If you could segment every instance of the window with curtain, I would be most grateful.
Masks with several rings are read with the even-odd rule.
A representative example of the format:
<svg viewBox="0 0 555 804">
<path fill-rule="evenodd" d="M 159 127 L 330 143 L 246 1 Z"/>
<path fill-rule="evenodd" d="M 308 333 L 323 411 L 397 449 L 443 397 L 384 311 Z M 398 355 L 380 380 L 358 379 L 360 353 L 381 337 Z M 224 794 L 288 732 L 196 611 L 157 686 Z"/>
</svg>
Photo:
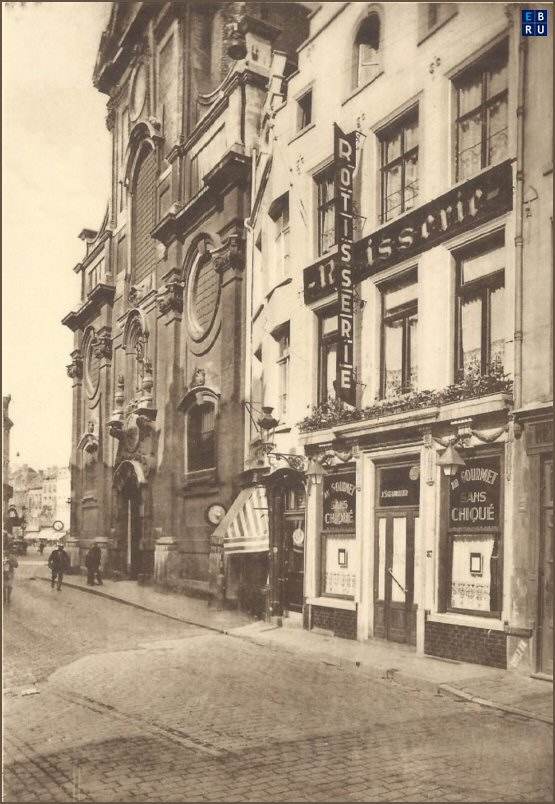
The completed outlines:
<svg viewBox="0 0 555 804">
<path fill-rule="evenodd" d="M 381 69 L 380 52 L 380 19 L 377 13 L 371 13 L 359 26 L 354 42 L 353 55 L 353 87 L 362 86 L 377 76 Z"/>
<path fill-rule="evenodd" d="M 505 361 L 505 300 L 504 277 L 505 254 L 502 234 L 479 251 L 475 250 L 459 258 L 458 263 L 456 370 L 456 380 L 475 377 L 495 371 L 502 373 Z"/>
<path fill-rule="evenodd" d="M 386 222 L 415 207 L 418 196 L 418 108 L 416 107 L 380 134 L 381 150 L 381 221 Z"/>
<path fill-rule="evenodd" d="M 506 41 L 486 57 L 471 67 L 455 80 L 457 98 L 456 141 L 456 179 L 460 181 L 471 177 L 484 168 L 502 162 L 508 155 L 508 49 Z"/>
<path fill-rule="evenodd" d="M 289 206 L 288 193 L 281 200 L 277 209 L 273 216 L 274 252 L 275 280 L 278 282 L 289 276 L 289 262 L 290 252 L 289 237 L 290 233 L 289 220 Z"/>
<path fill-rule="evenodd" d="M 383 317 L 382 322 L 382 349 L 381 396 L 385 398 L 415 390 L 417 385 L 417 357 L 418 291 L 415 277 L 382 290 Z"/>
<path fill-rule="evenodd" d="M 334 176 L 333 168 L 329 168 L 314 179 L 317 186 L 317 239 L 318 255 L 321 255 L 332 249 L 336 242 L 335 221 Z"/>
<path fill-rule="evenodd" d="M 186 464 L 188 472 L 198 471 L 215 467 L 215 408 L 213 403 L 205 402 L 200 405 L 193 405 L 187 413 L 187 449 Z"/>
<path fill-rule="evenodd" d="M 290 325 L 288 321 L 273 334 L 278 346 L 277 370 L 278 380 L 278 416 L 281 421 L 285 421 L 288 407 L 289 365 L 290 359 Z"/>
<path fill-rule="evenodd" d="M 333 384 L 336 378 L 337 346 L 338 332 L 337 313 L 335 310 L 326 312 L 320 316 L 319 321 L 318 401 L 320 405 L 329 398 L 335 398 L 335 389 Z"/>
<path fill-rule="evenodd" d="M 298 101 L 298 130 L 300 131 L 309 126 L 312 122 L 312 90 L 308 90 Z"/>
</svg>

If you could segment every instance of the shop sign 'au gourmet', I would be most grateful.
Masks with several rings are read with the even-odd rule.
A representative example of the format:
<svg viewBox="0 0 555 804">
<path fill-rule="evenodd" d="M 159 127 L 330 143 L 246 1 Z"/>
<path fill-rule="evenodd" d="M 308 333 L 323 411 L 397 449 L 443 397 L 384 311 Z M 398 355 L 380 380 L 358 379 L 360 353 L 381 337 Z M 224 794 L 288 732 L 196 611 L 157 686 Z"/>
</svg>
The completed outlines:
<svg viewBox="0 0 555 804">
<path fill-rule="evenodd" d="M 450 482 L 449 528 L 472 530 L 479 528 L 498 527 L 500 523 L 500 502 L 501 476 L 500 459 L 495 457 L 490 457 L 469 461 Z"/>
<path fill-rule="evenodd" d="M 337 284 L 338 294 L 338 333 L 336 375 L 336 393 L 338 398 L 353 406 L 356 406 L 356 387 L 353 374 L 354 357 L 353 330 L 353 288 L 352 265 L 353 237 L 353 176 L 356 163 L 356 132 L 345 135 L 336 123 L 334 125 L 334 151 L 335 181 L 334 188 L 336 240 L 339 251 L 338 255 L 339 273 Z"/>
<path fill-rule="evenodd" d="M 326 530 L 341 530 L 354 531 L 356 519 L 356 476 L 355 472 L 324 476 L 323 501 L 323 525 Z"/>
<path fill-rule="evenodd" d="M 392 222 L 371 235 L 356 242 L 353 248 L 353 283 L 375 274 L 403 260 L 416 256 L 473 227 L 509 211 L 512 207 L 512 164 L 508 161 L 491 168 L 439 197 Z M 306 303 L 311 303 L 327 295 L 338 286 L 338 267 L 342 264 L 340 250 L 304 269 L 304 297 Z"/>
</svg>

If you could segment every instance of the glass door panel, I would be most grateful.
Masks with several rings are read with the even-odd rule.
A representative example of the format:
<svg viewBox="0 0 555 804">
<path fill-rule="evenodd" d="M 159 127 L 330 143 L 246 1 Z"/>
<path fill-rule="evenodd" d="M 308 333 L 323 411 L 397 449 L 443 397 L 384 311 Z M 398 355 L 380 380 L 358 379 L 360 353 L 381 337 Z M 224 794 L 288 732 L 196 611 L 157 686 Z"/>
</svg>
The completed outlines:
<svg viewBox="0 0 555 804">
<path fill-rule="evenodd" d="M 405 602 L 406 596 L 405 584 L 406 568 L 406 539 L 407 521 L 405 517 L 395 517 L 393 520 L 393 540 L 392 565 L 390 569 L 390 573 L 392 577 L 392 585 L 391 600 L 397 602 Z"/>
</svg>

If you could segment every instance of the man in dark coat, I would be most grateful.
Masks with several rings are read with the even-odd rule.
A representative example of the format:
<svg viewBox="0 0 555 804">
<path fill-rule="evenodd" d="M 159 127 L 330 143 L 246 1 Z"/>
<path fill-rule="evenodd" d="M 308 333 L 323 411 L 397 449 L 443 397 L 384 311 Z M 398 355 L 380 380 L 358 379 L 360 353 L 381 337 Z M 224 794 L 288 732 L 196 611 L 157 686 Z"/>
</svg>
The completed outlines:
<svg viewBox="0 0 555 804">
<path fill-rule="evenodd" d="M 98 585 L 102 585 L 102 581 L 100 572 L 101 556 L 101 551 L 99 546 L 95 542 L 89 550 L 85 559 L 85 563 L 87 570 L 87 584 L 93 586 L 96 577 Z"/>
<path fill-rule="evenodd" d="M 70 560 L 69 556 L 64 549 L 63 545 L 59 544 L 55 550 L 51 554 L 48 560 L 48 565 L 52 573 L 51 585 L 53 590 L 57 579 L 57 590 L 61 591 L 63 576 L 70 568 Z"/>
</svg>

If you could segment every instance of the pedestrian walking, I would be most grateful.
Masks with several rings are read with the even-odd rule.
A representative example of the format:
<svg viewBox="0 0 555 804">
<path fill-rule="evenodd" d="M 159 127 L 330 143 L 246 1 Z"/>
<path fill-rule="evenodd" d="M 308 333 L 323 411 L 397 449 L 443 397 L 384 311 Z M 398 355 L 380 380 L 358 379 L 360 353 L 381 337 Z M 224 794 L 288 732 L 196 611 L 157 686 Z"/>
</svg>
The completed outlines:
<svg viewBox="0 0 555 804">
<path fill-rule="evenodd" d="M 5 549 L 3 552 L 3 601 L 6 606 L 10 605 L 12 591 L 14 579 L 14 572 L 18 565 L 18 561 L 14 556 L 10 554 L 9 550 Z"/>
<path fill-rule="evenodd" d="M 85 563 L 87 570 L 87 585 L 94 586 L 95 578 L 99 586 L 103 584 L 100 571 L 101 557 L 101 551 L 99 546 L 95 543 L 94 543 L 88 552 L 85 559 Z"/>
<path fill-rule="evenodd" d="M 58 544 L 57 548 L 52 552 L 48 560 L 48 565 L 52 573 L 51 585 L 53 590 L 57 580 L 57 590 L 61 591 L 63 576 L 70 568 L 70 562 L 69 555 L 66 553 L 62 544 Z"/>
<path fill-rule="evenodd" d="M 44 551 L 45 544 L 46 543 L 42 540 L 39 541 L 38 550 L 40 555 L 42 555 Z"/>
</svg>

